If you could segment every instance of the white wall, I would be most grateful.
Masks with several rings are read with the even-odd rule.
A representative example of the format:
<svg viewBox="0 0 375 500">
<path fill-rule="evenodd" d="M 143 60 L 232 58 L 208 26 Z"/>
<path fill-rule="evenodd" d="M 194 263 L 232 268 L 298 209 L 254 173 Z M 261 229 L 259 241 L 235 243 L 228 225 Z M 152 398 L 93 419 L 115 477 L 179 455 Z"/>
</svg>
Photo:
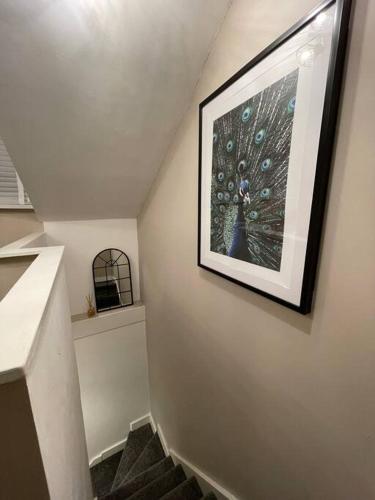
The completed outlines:
<svg viewBox="0 0 375 500">
<path fill-rule="evenodd" d="M 87 311 L 87 305 L 85 297 L 89 292 L 93 293 L 92 262 L 96 254 L 106 248 L 117 248 L 125 252 L 130 260 L 132 275 L 134 300 L 140 300 L 138 251 L 137 223 L 135 219 L 110 219 L 105 220 L 50 222 L 45 222 L 44 226 L 49 245 L 65 245 L 65 264 L 70 302 L 71 314 L 77 314 Z"/>
<path fill-rule="evenodd" d="M 149 395 L 144 306 L 134 306 L 129 308 L 103 313 L 95 318 L 74 322 L 73 330 L 81 391 L 82 403 L 89 458 L 90 462 L 107 449 L 126 438 L 130 422 L 139 418 L 150 411 Z"/>
<path fill-rule="evenodd" d="M 43 319 L 40 325 L 36 343 L 28 363 L 26 381 L 45 473 L 51 500 L 92 500 L 92 495 L 81 403 L 77 369 L 72 338 L 70 316 L 65 277 L 62 267 L 60 267 Z"/>
<path fill-rule="evenodd" d="M 375 496 L 375 326 L 374 322 L 375 272 L 374 120 L 375 100 L 375 1 L 367 0 L 354 1 L 354 15 L 329 194 L 313 312 L 305 317 L 197 267 L 198 105 L 202 100 L 314 6 L 318 0 L 234 0 L 208 59 L 189 111 L 184 119 L 155 182 L 139 222 L 139 235 L 142 270 L 142 291 L 147 313 L 147 333 L 152 413 L 164 431 L 169 445 L 243 500 L 373 500 Z"/>
</svg>

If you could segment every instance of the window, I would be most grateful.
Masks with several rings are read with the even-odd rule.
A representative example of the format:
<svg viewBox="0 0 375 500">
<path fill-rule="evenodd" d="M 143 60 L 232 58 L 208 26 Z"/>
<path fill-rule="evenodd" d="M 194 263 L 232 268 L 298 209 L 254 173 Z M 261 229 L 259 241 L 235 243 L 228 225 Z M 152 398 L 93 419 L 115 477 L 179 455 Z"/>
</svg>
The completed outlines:
<svg viewBox="0 0 375 500">
<path fill-rule="evenodd" d="M 32 207 L 30 200 L 26 192 L 18 175 L 4 143 L 0 137 L 0 208 L 17 209 L 15 208 L 31 209 Z"/>
</svg>

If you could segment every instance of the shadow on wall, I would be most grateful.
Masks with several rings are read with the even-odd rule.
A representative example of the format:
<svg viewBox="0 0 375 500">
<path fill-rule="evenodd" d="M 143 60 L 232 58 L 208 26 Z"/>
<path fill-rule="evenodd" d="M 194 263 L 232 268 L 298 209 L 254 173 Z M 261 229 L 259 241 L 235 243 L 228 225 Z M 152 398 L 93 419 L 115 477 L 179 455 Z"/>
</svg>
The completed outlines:
<svg viewBox="0 0 375 500">
<path fill-rule="evenodd" d="M 343 81 L 337 121 L 337 129 L 340 133 L 336 135 L 332 156 L 332 169 L 327 190 L 327 196 L 326 211 L 323 223 L 320 259 L 318 260 L 317 274 L 312 315 L 314 311 L 315 302 L 324 303 L 326 295 L 328 282 L 327 274 L 329 269 L 335 267 L 334 252 L 328 252 L 326 248 L 332 248 L 337 235 L 339 219 L 345 207 L 342 203 L 345 174 L 345 167 L 348 168 L 350 164 L 351 148 L 357 131 L 353 129 L 354 125 L 352 119 L 360 94 L 358 90 L 359 84 L 360 68 L 365 44 L 364 39 L 365 28 L 352 30 L 353 25 L 365 27 L 368 19 L 369 0 L 362 0 L 358 2 L 353 1 L 351 23 L 348 36 L 347 53 L 343 76 Z M 358 179 L 364 179 L 359 174 Z M 332 229 L 328 232 L 327 227 Z"/>
<path fill-rule="evenodd" d="M 16 210 L 6 209 L 0 209 L 0 247 L 4 246 L 17 240 L 33 232 L 43 232 L 43 223 L 38 220 L 34 211 L 30 210 L 14 209 Z"/>
<path fill-rule="evenodd" d="M 236 299 L 244 302 L 249 303 L 280 320 L 307 334 L 310 334 L 312 329 L 313 313 L 305 316 L 301 315 L 258 294 L 230 282 L 203 269 L 199 269 L 200 278 L 215 286 L 219 286 L 221 290 L 228 292 L 232 296 Z"/>
</svg>

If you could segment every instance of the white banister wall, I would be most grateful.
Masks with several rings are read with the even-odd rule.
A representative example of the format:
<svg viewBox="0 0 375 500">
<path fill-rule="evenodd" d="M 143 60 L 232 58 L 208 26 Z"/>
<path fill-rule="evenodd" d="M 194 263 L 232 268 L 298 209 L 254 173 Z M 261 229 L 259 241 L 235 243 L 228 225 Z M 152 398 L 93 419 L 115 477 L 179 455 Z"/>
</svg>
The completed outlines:
<svg viewBox="0 0 375 500">
<path fill-rule="evenodd" d="M 37 256 L 0 302 L 0 371 L 1 421 L 12 425 L 0 425 L 0 442 L 5 444 L 6 463 L 0 468 L 7 471 L 6 477 L 2 477 L 0 490 L 10 492 L 6 498 L 24 498 L 26 490 L 29 498 L 76 500 L 93 499 L 90 479 L 77 369 L 71 330 L 70 313 L 63 266 L 62 267 L 63 247 L 32 247 L 32 242 L 40 241 L 41 234 L 0 249 L 0 260 L 15 257 Z M 20 480 L 19 470 L 28 471 Z M 31 416 L 21 420 L 20 413 Z M 22 439 L 17 436 L 25 436 L 25 447 Z"/>
<path fill-rule="evenodd" d="M 34 351 L 26 379 L 35 424 L 50 495 L 52 499 L 80 499 L 84 500 L 92 498 L 92 494 L 88 466 L 88 459 L 80 394 L 80 389 L 74 349 L 72 340 L 70 314 L 64 269 L 60 268 L 50 295 L 48 306 L 39 329 L 39 341 Z"/>
<path fill-rule="evenodd" d="M 27 354 L 26 358 L 13 362 L 20 367 L 12 379 L 25 375 L 29 399 L 38 438 L 39 453 L 42 457 L 49 490 L 57 492 L 55 498 L 78 498 L 84 500 L 90 490 L 87 463 L 96 462 L 116 451 L 123 445 L 132 422 L 149 413 L 150 409 L 145 321 L 145 308 L 138 300 L 134 306 L 103 312 L 90 319 L 82 311 L 86 303 L 81 300 L 92 286 L 91 259 L 100 250 L 106 247 L 119 247 L 127 252 L 133 265 L 134 291 L 135 299 L 139 298 L 138 271 L 138 245 L 136 228 L 132 221 L 99 221 L 46 223 L 52 233 L 34 233 L 2 248 L 2 256 L 19 255 L 24 259 L 34 255 L 36 267 L 29 267 L 7 295 L 13 296 L 13 306 L 25 293 L 38 300 L 38 295 L 44 307 L 34 316 L 35 308 L 31 307 L 25 318 L 10 315 L 16 329 L 20 326 L 31 326 L 29 337 L 14 339 Z M 70 287 L 60 262 L 64 252 L 65 270 L 70 270 Z M 2 305 L 4 313 L 10 313 L 10 308 Z M 59 242 L 67 246 L 47 246 Z M 81 313 L 70 316 L 74 309 Z M 9 356 L 5 354 L 3 361 L 9 361 Z M 68 483 L 74 489 L 67 492 Z M 66 446 L 65 452 L 57 452 Z M 3 354 L 8 351 L 4 345 Z M 9 304 L 9 296 L 4 299 Z"/>
</svg>

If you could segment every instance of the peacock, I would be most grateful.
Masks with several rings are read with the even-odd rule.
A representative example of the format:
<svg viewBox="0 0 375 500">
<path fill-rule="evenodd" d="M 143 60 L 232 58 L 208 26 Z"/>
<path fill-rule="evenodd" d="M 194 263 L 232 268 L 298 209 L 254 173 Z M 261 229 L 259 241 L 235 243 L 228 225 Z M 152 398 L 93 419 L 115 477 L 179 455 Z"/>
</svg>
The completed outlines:
<svg viewBox="0 0 375 500">
<path fill-rule="evenodd" d="M 210 245 L 211 251 L 280 272 L 283 243 L 286 194 L 289 160 L 298 77 L 298 69 L 296 69 L 216 120 L 213 125 L 213 146 L 211 188 L 211 226 Z"/>
</svg>

